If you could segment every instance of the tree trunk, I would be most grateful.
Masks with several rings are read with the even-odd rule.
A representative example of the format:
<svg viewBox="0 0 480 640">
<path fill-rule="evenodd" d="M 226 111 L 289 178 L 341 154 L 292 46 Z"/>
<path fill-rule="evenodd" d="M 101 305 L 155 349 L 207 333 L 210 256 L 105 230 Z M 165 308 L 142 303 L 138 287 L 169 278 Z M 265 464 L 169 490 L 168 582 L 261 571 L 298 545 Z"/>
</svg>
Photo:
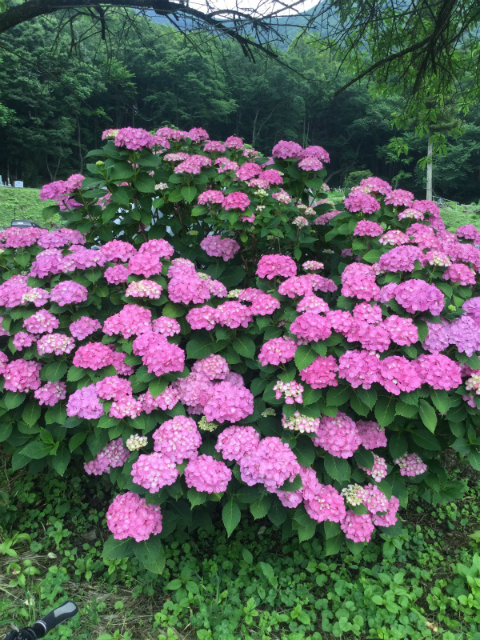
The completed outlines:
<svg viewBox="0 0 480 640">
<path fill-rule="evenodd" d="M 426 191 L 426 200 L 432 200 L 433 192 L 433 143 L 430 137 L 428 141 L 427 162 L 427 168 Z"/>
</svg>

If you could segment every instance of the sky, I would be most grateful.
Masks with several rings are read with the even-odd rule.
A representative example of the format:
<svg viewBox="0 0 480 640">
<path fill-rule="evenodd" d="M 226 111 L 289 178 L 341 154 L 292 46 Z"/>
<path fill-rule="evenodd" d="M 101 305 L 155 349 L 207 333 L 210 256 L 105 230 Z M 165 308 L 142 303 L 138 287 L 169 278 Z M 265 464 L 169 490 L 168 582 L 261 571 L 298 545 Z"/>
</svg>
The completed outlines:
<svg viewBox="0 0 480 640">
<path fill-rule="evenodd" d="M 262 15 L 268 14 L 272 12 L 280 12 L 279 15 L 291 15 L 297 12 L 303 12 L 319 4 L 319 0 L 287 0 L 283 1 L 269 0 L 184 0 L 184 4 L 186 4 L 193 8 L 203 11 L 219 11 L 223 9 L 235 9 L 243 11 L 250 14 L 255 13 Z"/>
</svg>

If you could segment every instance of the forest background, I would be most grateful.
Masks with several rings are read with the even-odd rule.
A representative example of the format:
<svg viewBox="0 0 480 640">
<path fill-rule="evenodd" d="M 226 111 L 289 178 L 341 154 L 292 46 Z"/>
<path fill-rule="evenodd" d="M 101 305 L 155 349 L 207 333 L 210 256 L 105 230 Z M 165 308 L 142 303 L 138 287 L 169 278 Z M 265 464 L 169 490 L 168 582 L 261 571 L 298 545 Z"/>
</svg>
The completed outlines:
<svg viewBox="0 0 480 640">
<path fill-rule="evenodd" d="M 425 185 L 425 166 L 418 162 L 426 155 L 427 137 L 418 136 L 414 120 L 399 131 L 391 123 L 404 107 L 404 98 L 392 90 L 382 96 L 368 80 L 359 82 L 337 95 L 336 91 L 350 81 L 348 72 L 332 54 L 320 50 L 316 33 L 305 34 L 280 53 L 280 62 L 259 56 L 254 63 L 246 58 L 237 42 L 206 40 L 204 34 L 189 33 L 187 38 L 172 27 L 131 11 L 115 17 L 105 40 L 94 30 L 76 20 L 69 29 L 61 13 L 17 26 L 2 37 L 0 61 L 0 175 L 11 180 L 23 180 L 26 186 L 33 187 L 83 171 L 87 152 L 99 145 L 102 131 L 110 127 L 132 126 L 155 129 L 166 123 L 185 128 L 200 126 L 207 128 L 212 139 L 222 139 L 234 132 L 262 151 L 270 149 L 280 138 L 297 140 L 302 144 L 322 144 L 332 156 L 328 181 L 331 187 L 351 186 L 353 172 L 368 171 L 421 195 Z M 461 136 L 447 136 L 446 152 L 434 160 L 434 195 L 465 203 L 480 201 L 480 104 L 461 114 Z"/>
</svg>

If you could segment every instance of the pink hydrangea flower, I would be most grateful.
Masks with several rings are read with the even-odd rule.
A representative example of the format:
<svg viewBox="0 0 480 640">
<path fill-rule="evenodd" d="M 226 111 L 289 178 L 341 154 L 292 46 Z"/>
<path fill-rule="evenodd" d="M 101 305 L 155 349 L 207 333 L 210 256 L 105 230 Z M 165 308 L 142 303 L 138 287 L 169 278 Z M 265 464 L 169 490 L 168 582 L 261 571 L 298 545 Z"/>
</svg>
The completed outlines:
<svg viewBox="0 0 480 640">
<path fill-rule="evenodd" d="M 325 521 L 334 522 L 342 522 L 345 517 L 346 512 L 344 500 L 340 493 L 332 486 L 328 485 L 322 485 L 317 482 L 317 486 L 313 485 L 304 498 L 304 505 L 308 515 L 315 521 L 320 523 Z"/>
<path fill-rule="evenodd" d="M 209 235 L 202 240 L 200 244 L 201 247 L 209 256 L 222 258 L 225 262 L 232 259 L 240 249 L 240 245 L 232 238 L 223 238 L 219 235 Z"/>
<path fill-rule="evenodd" d="M 93 342 L 79 347 L 75 353 L 73 360 L 73 364 L 77 367 L 87 369 L 98 370 L 113 364 L 112 350 L 108 346 L 98 342 Z"/>
<path fill-rule="evenodd" d="M 159 275 L 162 269 L 162 265 L 157 255 L 149 252 L 142 253 L 137 253 L 129 259 L 128 266 L 128 270 L 129 274 L 140 275 L 149 278 L 154 275 Z"/>
<path fill-rule="evenodd" d="M 144 332 L 151 329 L 151 311 L 143 307 L 132 304 L 128 304 L 123 307 L 120 312 L 109 317 L 104 323 L 103 332 L 109 335 L 121 335 L 126 339 Z"/>
<path fill-rule="evenodd" d="M 103 407 L 96 392 L 95 384 L 91 384 L 76 391 L 68 398 L 66 411 L 69 417 L 77 416 L 88 420 L 100 418 L 104 413 Z"/>
<path fill-rule="evenodd" d="M 476 280 L 475 272 L 466 265 L 462 264 L 450 264 L 443 275 L 443 279 L 456 283 L 458 283 L 462 286 L 466 286 L 470 285 L 475 286 Z"/>
<path fill-rule="evenodd" d="M 375 197 L 360 191 L 352 191 L 344 200 L 345 209 L 353 213 L 373 214 L 380 209 L 380 204 Z"/>
<path fill-rule="evenodd" d="M 151 149 L 155 144 L 155 140 L 154 136 L 144 129 L 138 128 L 127 127 L 125 128 L 119 129 L 115 137 L 114 145 L 120 147 L 124 147 L 131 150 L 139 150 L 145 148 Z"/>
<path fill-rule="evenodd" d="M 375 528 L 373 524 L 372 517 L 370 514 L 356 514 L 352 511 L 347 511 L 347 512 L 340 526 L 346 537 L 356 543 L 363 542 L 369 542 L 373 533 Z"/>
<path fill-rule="evenodd" d="M 368 220 L 360 220 L 357 224 L 353 232 L 353 236 L 370 237 L 377 237 L 383 234 L 383 229 L 381 225 L 375 222 Z"/>
<path fill-rule="evenodd" d="M 293 335 L 296 336 L 298 344 L 307 344 L 311 342 L 316 342 L 328 339 L 332 333 L 330 324 L 327 318 L 311 312 L 305 312 L 297 317 L 290 326 L 290 330 Z"/>
<path fill-rule="evenodd" d="M 88 289 L 82 285 L 72 281 L 67 281 L 60 283 L 51 289 L 50 296 L 50 300 L 57 303 L 60 306 L 64 306 L 68 304 L 78 304 L 86 301 L 88 297 Z"/>
<path fill-rule="evenodd" d="M 297 270 L 296 264 L 294 260 L 288 256 L 277 254 L 273 254 L 269 255 L 265 255 L 261 257 L 258 263 L 256 273 L 261 278 L 266 278 L 270 280 L 278 276 L 287 277 L 296 276 Z"/>
<path fill-rule="evenodd" d="M 23 321 L 23 327 L 29 332 L 35 334 L 51 333 L 59 327 L 59 319 L 51 313 L 43 309 L 42 309 Z"/>
<path fill-rule="evenodd" d="M 91 461 L 84 464 L 84 470 L 89 475 L 101 475 L 110 472 L 111 469 L 121 467 L 125 464 L 129 456 L 129 451 L 124 447 L 122 438 L 117 439 L 112 441 L 98 453 L 96 457 Z"/>
<path fill-rule="evenodd" d="M 66 384 L 63 382 L 48 382 L 33 392 L 34 396 L 38 401 L 40 406 L 44 405 L 47 406 L 53 406 L 59 402 L 66 399 Z"/>
<path fill-rule="evenodd" d="M 219 435 L 214 449 L 221 453 L 223 458 L 227 460 L 232 460 L 239 462 L 241 458 L 256 449 L 260 440 L 259 433 L 253 427 L 249 426 L 243 427 L 239 426 L 226 427 Z"/>
<path fill-rule="evenodd" d="M 334 387 L 338 385 L 336 374 L 338 371 L 338 365 L 334 357 L 330 355 L 328 356 L 318 356 L 314 362 L 304 369 L 300 371 L 300 376 L 303 381 L 315 389 L 322 389 L 330 386 Z"/>
<path fill-rule="evenodd" d="M 357 429 L 361 439 L 361 443 L 364 448 L 368 450 L 385 447 L 387 446 L 387 441 L 384 429 L 377 423 L 373 421 L 367 421 L 361 420 L 356 423 Z"/>
<path fill-rule="evenodd" d="M 75 347 L 75 343 L 74 339 L 63 334 L 55 333 L 46 334 L 39 338 L 36 345 L 39 355 L 52 354 L 58 355 L 69 354 Z"/>
<path fill-rule="evenodd" d="M 31 334 L 26 332 L 21 331 L 14 335 L 12 341 L 14 346 L 18 351 L 22 351 L 22 350 L 31 346 L 36 343 L 37 337 Z"/>
<path fill-rule="evenodd" d="M 301 158 L 303 151 L 303 149 L 300 144 L 292 141 L 287 141 L 281 140 L 273 147 L 272 152 L 272 156 L 278 158 L 284 159 L 297 158 Z"/>
<path fill-rule="evenodd" d="M 133 464 L 131 473 L 133 482 L 146 489 L 151 493 L 157 493 L 161 488 L 171 485 L 177 480 L 179 473 L 176 464 L 168 457 L 160 453 L 155 452 L 150 454 L 144 454 L 140 455 L 137 461 Z"/>
<path fill-rule="evenodd" d="M 294 340 L 286 337 L 281 337 L 269 340 L 262 345 L 259 355 L 259 360 L 262 366 L 283 364 L 293 360 L 297 349 L 297 346 Z"/>
<path fill-rule="evenodd" d="M 346 458 L 352 457 L 354 453 L 361 444 L 361 439 L 354 421 L 342 412 L 338 412 L 336 417 L 324 416 L 320 419 L 319 427 L 317 428 L 316 437 L 313 441 L 315 446 L 319 446 L 335 457 Z"/>
<path fill-rule="evenodd" d="M 295 455 L 288 445 L 276 437 L 266 437 L 260 441 L 256 449 L 248 454 L 243 455 L 239 462 L 242 481 L 249 486 L 252 486 L 259 483 L 264 485 L 267 490 L 271 492 L 280 488 L 287 480 L 293 481 L 300 471 L 300 466 Z"/>
<path fill-rule="evenodd" d="M 427 471 L 427 466 L 416 453 L 405 453 L 404 455 L 394 461 L 400 468 L 400 475 L 405 476 L 414 477 L 422 474 Z"/>
<path fill-rule="evenodd" d="M 186 459 L 190 459 L 197 456 L 197 452 L 202 443 L 202 439 L 194 419 L 184 416 L 177 416 L 169 420 L 165 421 L 157 430 L 153 432 L 154 450 L 170 458 L 174 463 L 181 463 Z"/>
<path fill-rule="evenodd" d="M 220 191 L 216 190 L 208 190 L 198 195 L 198 202 L 200 205 L 211 204 L 222 204 L 225 198 L 224 194 Z"/>
<path fill-rule="evenodd" d="M 350 350 L 339 357 L 339 369 L 338 374 L 340 378 L 344 379 L 354 388 L 361 387 L 365 389 L 370 389 L 372 384 L 379 381 L 379 375 L 380 361 L 378 353 L 356 350 Z"/>
<path fill-rule="evenodd" d="M 138 542 L 148 540 L 150 536 L 161 533 L 162 529 L 162 517 L 159 505 L 147 504 L 145 499 L 134 493 L 128 492 L 127 493 L 116 496 L 106 512 L 107 525 L 114 538 L 120 540 L 130 537 L 134 538 Z"/>
<path fill-rule="evenodd" d="M 250 205 L 250 200 L 247 195 L 242 192 L 233 192 L 228 194 L 225 198 L 223 202 L 223 208 L 226 210 L 234 209 L 238 209 L 244 212 Z"/>
<path fill-rule="evenodd" d="M 132 387 L 129 381 L 118 376 L 108 376 L 95 384 L 97 395 L 104 400 L 115 400 L 120 398 L 125 395 L 132 395 Z"/>
<path fill-rule="evenodd" d="M 379 362 L 378 375 L 378 382 L 389 392 L 399 396 L 402 391 L 408 393 L 417 389 L 421 386 L 422 381 L 417 372 L 415 365 L 402 356 L 390 356 Z"/>
<path fill-rule="evenodd" d="M 418 357 L 414 364 L 417 372 L 423 382 L 438 390 L 449 390 L 458 388 L 462 383 L 461 369 L 460 365 L 446 356 L 439 354 L 429 355 L 423 354 Z"/>
<path fill-rule="evenodd" d="M 39 375 L 42 368 L 41 364 L 39 363 L 22 359 L 17 359 L 6 364 L 3 371 L 4 381 L 4 390 L 7 391 L 19 392 L 19 393 L 36 390 L 41 386 L 40 375 Z"/>
<path fill-rule="evenodd" d="M 69 330 L 73 337 L 79 340 L 82 340 L 91 335 L 102 328 L 101 323 L 97 319 L 91 318 L 87 316 L 83 316 L 69 325 Z"/>
<path fill-rule="evenodd" d="M 209 422 L 214 421 L 219 423 L 228 422 L 235 422 L 243 420 L 247 417 L 252 414 L 254 409 L 252 393 L 244 387 L 239 386 L 227 381 L 222 381 L 214 387 L 210 396 L 203 409 L 204 415 Z"/>
<path fill-rule="evenodd" d="M 385 205 L 392 205 L 396 207 L 401 206 L 409 207 L 413 204 L 414 197 L 413 193 L 402 189 L 393 190 L 386 194 L 385 199 Z"/>
<path fill-rule="evenodd" d="M 198 492 L 215 493 L 223 493 L 226 489 L 232 477 L 232 472 L 223 462 L 215 460 L 213 457 L 204 454 L 190 460 L 185 469 L 184 475 L 187 486 L 195 488 Z"/>
</svg>

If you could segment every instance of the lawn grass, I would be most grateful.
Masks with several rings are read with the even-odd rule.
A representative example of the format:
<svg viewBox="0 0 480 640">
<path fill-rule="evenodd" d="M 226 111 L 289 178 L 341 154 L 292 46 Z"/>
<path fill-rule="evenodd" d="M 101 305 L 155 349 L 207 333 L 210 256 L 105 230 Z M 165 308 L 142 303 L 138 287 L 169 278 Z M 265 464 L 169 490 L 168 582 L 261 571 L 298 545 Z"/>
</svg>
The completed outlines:
<svg viewBox="0 0 480 640">
<path fill-rule="evenodd" d="M 13 219 L 24 219 L 33 221 L 42 226 L 47 226 L 42 214 L 44 208 L 54 203 L 50 201 L 42 202 L 39 197 L 40 189 L 26 188 L 14 188 L 0 187 L 0 227 L 9 227 Z"/>
<path fill-rule="evenodd" d="M 405 532 L 396 538 L 376 534 L 375 542 L 356 555 L 346 550 L 326 558 L 318 540 L 299 543 L 297 539 L 284 539 L 267 519 L 256 521 L 247 518 L 228 539 L 220 520 L 211 529 L 180 532 L 166 542 L 166 565 L 163 575 L 157 576 L 145 570 L 135 558 L 102 561 L 101 548 L 106 535 L 105 510 L 111 499 L 111 486 L 100 478 L 88 478 L 80 473 L 67 478 L 29 477 L 23 473 L 12 474 L 4 469 L 0 474 L 0 638 L 11 620 L 22 626 L 69 598 L 79 605 L 80 615 L 51 634 L 53 640 L 298 640 L 429 640 L 480 640 L 480 572 L 478 475 L 452 470 L 451 475 L 469 486 L 462 500 L 434 508 L 417 496 L 401 514 Z"/>
</svg>

